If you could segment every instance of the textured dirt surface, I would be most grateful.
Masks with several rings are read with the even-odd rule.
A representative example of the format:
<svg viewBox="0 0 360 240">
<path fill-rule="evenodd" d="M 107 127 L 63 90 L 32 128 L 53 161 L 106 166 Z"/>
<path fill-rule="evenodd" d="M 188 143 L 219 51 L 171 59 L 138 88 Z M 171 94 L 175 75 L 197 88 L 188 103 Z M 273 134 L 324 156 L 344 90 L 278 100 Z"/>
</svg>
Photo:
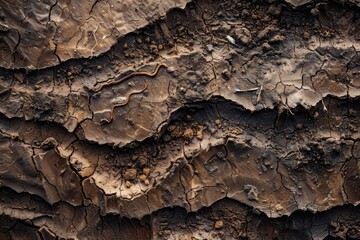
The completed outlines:
<svg viewBox="0 0 360 240">
<path fill-rule="evenodd" d="M 360 86 L 360 8 L 357 1 L 179 1 L 14 1 L 0 1 L 0 156 L 0 239 L 360 239 Z"/>
</svg>

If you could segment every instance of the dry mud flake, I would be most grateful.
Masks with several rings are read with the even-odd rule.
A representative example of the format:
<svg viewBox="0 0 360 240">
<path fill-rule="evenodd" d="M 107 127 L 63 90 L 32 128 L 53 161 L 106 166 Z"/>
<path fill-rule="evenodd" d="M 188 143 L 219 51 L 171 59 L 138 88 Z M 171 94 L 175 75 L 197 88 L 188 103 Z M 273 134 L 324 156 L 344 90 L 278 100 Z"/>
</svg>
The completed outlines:
<svg viewBox="0 0 360 240">
<path fill-rule="evenodd" d="M 207 1 L 203 0 L 185 1 L 66 1 L 0 1 L 0 168 L 0 239 L 360 239 L 360 74 L 360 9 L 358 1 Z"/>
</svg>

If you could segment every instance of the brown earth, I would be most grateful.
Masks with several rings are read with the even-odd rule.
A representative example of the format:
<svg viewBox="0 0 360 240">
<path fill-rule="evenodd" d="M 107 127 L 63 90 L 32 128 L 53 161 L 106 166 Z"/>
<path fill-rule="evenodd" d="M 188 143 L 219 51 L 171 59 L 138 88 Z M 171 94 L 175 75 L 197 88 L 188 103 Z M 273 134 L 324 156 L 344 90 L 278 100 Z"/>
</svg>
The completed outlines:
<svg viewBox="0 0 360 240">
<path fill-rule="evenodd" d="M 102 1 L 5 1 L 0 2 L 0 239 L 360 239 L 360 30 L 360 3 L 353 1 L 270 0 L 258 1 L 150 0 Z"/>
</svg>

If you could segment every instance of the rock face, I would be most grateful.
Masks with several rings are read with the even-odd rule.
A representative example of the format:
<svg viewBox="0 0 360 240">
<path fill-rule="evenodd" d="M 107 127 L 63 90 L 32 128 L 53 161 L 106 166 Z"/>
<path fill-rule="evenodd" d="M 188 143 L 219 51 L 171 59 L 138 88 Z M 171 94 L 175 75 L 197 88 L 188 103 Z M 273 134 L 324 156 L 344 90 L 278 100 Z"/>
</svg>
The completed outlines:
<svg viewBox="0 0 360 240">
<path fill-rule="evenodd" d="M 0 196 L 0 239 L 135 239 L 233 239 L 360 239 L 360 234 L 360 139 L 360 79 L 359 74 L 360 56 L 359 7 L 355 1 L 192 1 L 58 1 L 0 1 Z"/>
</svg>

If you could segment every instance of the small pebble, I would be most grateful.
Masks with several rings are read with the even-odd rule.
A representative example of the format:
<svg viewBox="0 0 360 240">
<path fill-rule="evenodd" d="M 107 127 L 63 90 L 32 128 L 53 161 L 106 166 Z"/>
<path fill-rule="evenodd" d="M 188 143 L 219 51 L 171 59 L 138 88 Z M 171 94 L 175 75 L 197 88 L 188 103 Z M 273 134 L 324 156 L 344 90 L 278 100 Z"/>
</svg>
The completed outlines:
<svg viewBox="0 0 360 240">
<path fill-rule="evenodd" d="M 223 227 L 224 224 L 222 220 L 217 220 L 219 221 L 216 221 L 214 227 L 216 228 L 214 229 L 219 229 Z"/>
</svg>

